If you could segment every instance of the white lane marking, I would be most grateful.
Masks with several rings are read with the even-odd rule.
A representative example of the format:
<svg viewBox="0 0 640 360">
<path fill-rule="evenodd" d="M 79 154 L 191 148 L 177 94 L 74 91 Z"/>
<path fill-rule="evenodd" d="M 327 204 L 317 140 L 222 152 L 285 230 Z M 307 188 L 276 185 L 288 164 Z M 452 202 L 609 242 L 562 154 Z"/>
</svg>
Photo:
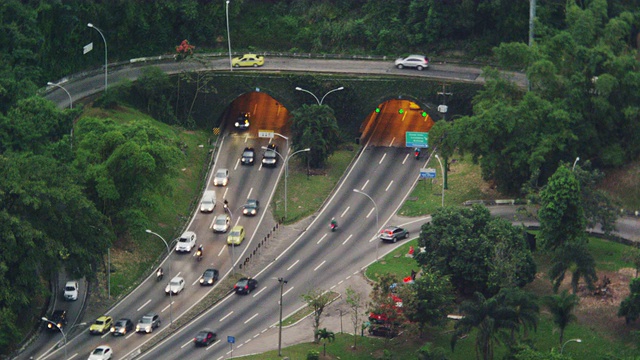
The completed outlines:
<svg viewBox="0 0 640 360">
<path fill-rule="evenodd" d="M 343 245 L 344 245 L 352 238 L 353 234 L 350 234 L 347 238 L 342 244 Z"/>
<path fill-rule="evenodd" d="M 393 183 L 393 181 L 392 179 L 387 187 L 386 186 L 385 192 L 389 190 L 389 189 Z"/>
<path fill-rule="evenodd" d="M 261 333 L 261 334 L 267 331 L 269 328 L 266 328 L 262 330 Z"/>
<path fill-rule="evenodd" d="M 216 340 L 215 342 L 210 345 L 210 346 L 205 349 L 208 350 L 220 342 L 222 340 Z"/>
<path fill-rule="evenodd" d="M 130 334 L 125 337 L 125 339 L 128 339 L 135 334 L 137 333 L 134 331 L 133 330 Z"/>
<path fill-rule="evenodd" d="M 291 268 L 293 268 L 299 261 L 299 259 L 297 260 L 291 265 L 287 268 L 287 271 L 291 270 Z"/>
<path fill-rule="evenodd" d="M 232 311 L 230 312 L 219 320 L 219 322 L 221 322 L 234 313 L 234 311 Z"/>
<path fill-rule="evenodd" d="M 218 254 L 218 257 L 220 257 L 224 251 L 225 249 L 225 247 L 223 246 Z"/>
<path fill-rule="evenodd" d="M 341 285 L 344 281 L 345 280 L 340 280 L 342 281 L 339 281 L 337 285 Z"/>
<path fill-rule="evenodd" d="M 373 212 L 374 210 L 375 212 L 375 208 L 372 208 L 367 215 L 366 218 L 369 218 L 370 216 Z"/>
<path fill-rule="evenodd" d="M 407 154 L 402 162 L 403 166 L 409 158 L 409 155 L 411 154 Z"/>
<path fill-rule="evenodd" d="M 391 141 L 388 146 L 390 147 L 393 146 L 394 140 L 395 142 L 395 136 Z"/>
<path fill-rule="evenodd" d="M 229 189 L 230 188 L 226 187 L 223 194 L 223 199 L 226 199 L 227 195 L 227 193 Z"/>
<path fill-rule="evenodd" d="M 327 233 L 326 233 L 318 240 L 317 244 L 320 244 L 324 238 L 329 234 Z"/>
<path fill-rule="evenodd" d="M 250 343 L 249 342 L 253 339 L 249 339 L 245 341 L 244 344 Z"/>
<path fill-rule="evenodd" d="M 253 336 L 254 339 L 258 337 L 258 335 L 259 337 L 261 333 L 258 333 Z"/>
<path fill-rule="evenodd" d="M 294 289 L 294 286 L 292 286 L 288 288 L 288 290 L 283 293 L 283 297 L 284 296 L 289 292 Z"/>
<path fill-rule="evenodd" d="M 334 285 L 330 287 L 330 290 L 332 290 L 337 286 L 335 285 Z"/>
<path fill-rule="evenodd" d="M 258 313 L 255 313 L 255 314 L 244 322 L 244 324 L 246 324 L 256 317 L 257 315 L 258 317 Z"/>
<path fill-rule="evenodd" d="M 161 311 L 161 313 L 162 313 L 169 309 L 171 304 L 175 303 L 173 302 L 175 301 L 171 301 L 171 303 L 163 308 Z"/>
<path fill-rule="evenodd" d="M 350 208 L 349 205 L 340 216 L 340 217 L 344 217 L 347 212 Z"/>
<path fill-rule="evenodd" d="M 246 144 L 249 139 L 249 135 L 247 134 L 246 133 L 244 141 L 245 143 Z"/>
<path fill-rule="evenodd" d="M 250 188 L 249 193 L 248 191 L 247 199 L 249 199 L 253 190 L 253 188 L 254 187 Z"/>
<path fill-rule="evenodd" d="M 70 357 L 67 359 L 70 360 L 74 358 L 79 354 L 77 353 L 75 353 Z"/>
<path fill-rule="evenodd" d="M 104 339 L 107 335 L 110 335 L 110 331 L 108 331 L 100 337 L 102 338 L 100 339 Z"/>
<path fill-rule="evenodd" d="M 326 261 L 325 259 L 323 262 L 319 264 L 315 269 L 314 267 L 314 271 L 317 271 Z"/>
<path fill-rule="evenodd" d="M 240 160 L 239 158 L 236 162 L 235 167 L 234 165 L 234 170 L 237 170 L 239 163 L 240 165 Z"/>
<path fill-rule="evenodd" d="M 252 296 L 255 298 L 257 296 L 267 288 L 268 287 L 262 287 L 262 288 Z"/>
<path fill-rule="evenodd" d="M 187 346 L 191 344 L 193 340 L 191 340 L 189 341 L 180 347 L 182 349 Z"/>
<path fill-rule="evenodd" d="M 141 306 L 136 310 L 139 311 L 151 302 L 151 299 L 148 300 Z"/>
<path fill-rule="evenodd" d="M 192 283 L 192 287 L 193 286 L 199 283 L 200 278 L 198 278 Z"/>
<path fill-rule="evenodd" d="M 350 275 L 346 277 L 345 280 L 346 280 L 350 279 L 351 275 Z"/>
<path fill-rule="evenodd" d="M 367 180 L 363 186 L 362 186 L 360 190 L 363 191 L 364 191 L 369 182 L 369 180 Z"/>
<path fill-rule="evenodd" d="M 379 164 L 383 164 L 382 163 L 384 160 L 386 156 L 386 154 L 385 152 L 379 162 Z"/>
<path fill-rule="evenodd" d="M 359 271 L 356 271 L 352 274 L 354 275 L 358 275 Z"/>
<path fill-rule="evenodd" d="M 244 344 L 240 344 L 236 347 L 238 348 L 242 347 Z"/>
</svg>

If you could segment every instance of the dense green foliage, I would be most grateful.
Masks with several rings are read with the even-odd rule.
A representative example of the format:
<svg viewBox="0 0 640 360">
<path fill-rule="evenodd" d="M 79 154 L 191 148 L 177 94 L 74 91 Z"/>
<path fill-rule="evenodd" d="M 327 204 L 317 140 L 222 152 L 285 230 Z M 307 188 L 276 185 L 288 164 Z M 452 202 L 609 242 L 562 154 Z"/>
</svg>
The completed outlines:
<svg viewBox="0 0 640 360">
<path fill-rule="evenodd" d="M 629 286 L 630 292 L 629 296 L 622 301 L 619 308 L 618 315 L 619 317 L 625 316 L 625 322 L 628 324 L 637 320 L 640 316 L 640 278 L 635 278 L 631 280 Z"/>
<path fill-rule="evenodd" d="M 293 148 L 296 152 L 305 149 L 310 149 L 310 151 L 299 154 L 306 157 L 310 166 L 316 168 L 322 167 L 331 154 L 335 151 L 340 143 L 340 131 L 332 108 L 325 105 L 303 105 L 302 107 L 292 112 L 291 125 Z"/>
</svg>

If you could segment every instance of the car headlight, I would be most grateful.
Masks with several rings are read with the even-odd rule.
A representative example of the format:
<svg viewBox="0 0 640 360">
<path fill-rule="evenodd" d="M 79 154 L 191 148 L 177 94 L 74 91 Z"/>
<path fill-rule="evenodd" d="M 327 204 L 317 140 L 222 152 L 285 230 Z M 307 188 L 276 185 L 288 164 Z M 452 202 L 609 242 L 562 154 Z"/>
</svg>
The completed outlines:
<svg viewBox="0 0 640 360">
<path fill-rule="evenodd" d="M 256 210 L 254 208 L 252 211 L 251 209 L 251 214 L 254 215 L 256 214 Z"/>
<path fill-rule="evenodd" d="M 208 283 L 211 284 L 213 283 L 213 279 L 209 279 Z"/>
<path fill-rule="evenodd" d="M 115 328 L 113 327 L 111 327 L 110 332 L 115 332 Z"/>
<path fill-rule="evenodd" d="M 235 124 L 235 127 L 239 127 L 240 123 L 239 122 L 235 122 L 234 126 Z"/>
</svg>

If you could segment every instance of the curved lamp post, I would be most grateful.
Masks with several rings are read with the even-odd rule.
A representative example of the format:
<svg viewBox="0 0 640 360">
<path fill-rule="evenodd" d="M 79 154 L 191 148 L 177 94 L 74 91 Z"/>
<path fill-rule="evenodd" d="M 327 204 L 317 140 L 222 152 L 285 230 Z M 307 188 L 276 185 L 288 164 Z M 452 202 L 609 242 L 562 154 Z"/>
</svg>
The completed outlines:
<svg viewBox="0 0 640 360">
<path fill-rule="evenodd" d="M 169 246 L 165 239 L 160 235 L 148 229 L 145 231 L 150 234 L 154 235 L 160 238 L 164 243 L 166 247 L 168 255 L 169 261 L 169 267 L 168 276 L 170 282 L 171 280 L 171 268 L 172 270 L 171 261 L 171 254 Z M 170 327 L 172 324 L 172 295 L 170 290 L 169 292 L 170 306 Z"/>
<path fill-rule="evenodd" d="M 232 71 L 233 70 L 231 54 L 231 47 L 230 36 L 229 23 L 229 19 L 228 10 L 230 1 L 228 0 L 226 2 L 225 8 L 226 12 L 226 21 L 227 33 L 228 43 L 229 55 L 229 59 L 230 71 Z"/>
<path fill-rule="evenodd" d="M 64 87 L 59 84 L 51 82 L 48 82 L 47 85 L 50 86 L 54 86 L 59 88 L 63 90 L 68 95 L 69 99 L 69 108 L 71 109 L 73 108 L 72 103 L 72 98 L 70 94 Z"/>
<path fill-rule="evenodd" d="M 106 39 L 101 30 L 93 25 L 92 23 L 88 23 L 87 26 L 94 29 L 99 32 L 103 40 L 105 48 L 105 92 L 107 92 L 107 87 L 108 83 L 107 78 L 108 71 L 107 52 L 107 44 Z"/>
<path fill-rule="evenodd" d="M 67 350 L 67 339 L 66 335 L 60 326 L 56 323 L 52 321 L 45 317 L 41 317 L 41 320 L 53 325 L 54 326 L 62 333 L 64 342 L 64 346 L 65 360 L 68 359 Z M 77 326 L 82 326 L 87 324 L 85 323 L 80 323 L 72 326 L 70 329 Z"/>
<path fill-rule="evenodd" d="M 288 168 L 288 162 L 290 158 L 297 154 L 302 152 L 306 152 L 310 151 L 310 148 L 305 148 L 307 149 L 302 149 L 295 152 L 290 155 L 285 159 L 279 152 L 274 150 L 277 155 L 284 161 L 285 165 L 285 218 L 287 218 L 287 190 Z M 262 146 L 264 147 L 260 147 L 264 150 L 267 150 L 267 147 Z"/>
<path fill-rule="evenodd" d="M 337 91 L 343 90 L 345 88 L 341 86 L 341 87 L 331 90 L 328 92 L 319 100 L 317 96 L 311 92 L 305 89 L 298 87 L 294 88 L 296 89 L 294 90 L 301 91 L 311 94 L 314 97 L 318 104 L 318 105 L 322 105 L 323 102 L 326 96 L 331 93 Z"/>
<path fill-rule="evenodd" d="M 378 218 L 378 209 L 376 204 L 372 197 L 370 196 L 366 193 L 357 189 L 353 189 L 354 192 L 361 194 L 367 197 L 373 203 L 376 214 L 376 236 L 379 227 Z M 381 241 L 376 241 L 376 260 L 378 260 L 378 250 L 379 242 Z"/>
<path fill-rule="evenodd" d="M 575 167 L 577 163 L 580 159 L 580 157 L 576 157 L 576 158 L 573 164 L 572 169 L 572 173 L 575 169 Z"/>
<path fill-rule="evenodd" d="M 440 165 L 443 176 L 442 196 L 441 207 L 445 206 L 444 205 L 444 195 L 445 185 L 444 187 L 445 177 L 444 168 L 442 163 L 438 155 L 436 154 L 435 153 L 435 157 L 438 161 Z"/>
<path fill-rule="evenodd" d="M 582 340 L 578 338 L 574 339 L 571 339 L 567 341 L 562 345 L 560 353 L 561 355 L 563 352 L 563 350 L 566 345 L 571 342 L 575 342 L 580 343 L 582 342 Z"/>
</svg>

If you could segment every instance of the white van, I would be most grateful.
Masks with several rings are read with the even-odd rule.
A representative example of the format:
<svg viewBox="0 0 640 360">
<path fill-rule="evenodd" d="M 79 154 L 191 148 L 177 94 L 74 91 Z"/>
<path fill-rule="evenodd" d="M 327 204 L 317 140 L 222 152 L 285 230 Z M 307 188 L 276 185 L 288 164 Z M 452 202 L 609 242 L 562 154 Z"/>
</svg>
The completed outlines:
<svg viewBox="0 0 640 360">
<path fill-rule="evenodd" d="M 200 205 L 200 211 L 202 212 L 209 213 L 213 212 L 214 209 L 216 204 L 216 191 L 206 190 L 202 198 Z"/>
</svg>

